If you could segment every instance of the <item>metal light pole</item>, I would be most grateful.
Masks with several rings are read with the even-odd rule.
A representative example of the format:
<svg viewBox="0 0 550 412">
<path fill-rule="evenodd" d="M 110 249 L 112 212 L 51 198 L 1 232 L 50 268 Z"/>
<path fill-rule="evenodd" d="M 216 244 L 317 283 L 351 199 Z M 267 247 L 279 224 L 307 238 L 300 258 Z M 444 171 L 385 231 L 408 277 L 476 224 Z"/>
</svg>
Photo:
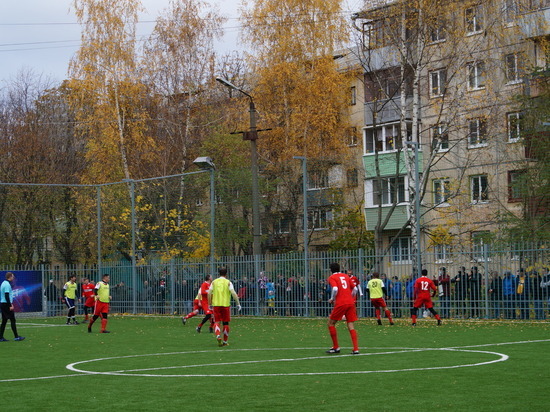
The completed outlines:
<svg viewBox="0 0 550 412">
<path fill-rule="evenodd" d="M 307 171 L 307 157 L 303 156 L 295 156 L 292 158 L 296 159 L 301 160 L 302 166 L 302 176 L 303 183 L 302 187 L 303 195 L 303 230 L 304 264 L 305 290 L 305 296 L 309 296 L 309 273 L 308 238 L 308 214 L 307 191 L 308 186 Z M 306 314 L 309 314 L 309 299 L 306 299 Z"/>
<path fill-rule="evenodd" d="M 261 254 L 260 231 L 259 195 L 258 182 L 258 166 L 257 145 L 256 141 L 257 137 L 256 114 L 255 104 L 251 95 L 224 79 L 217 77 L 216 81 L 231 89 L 233 89 L 243 94 L 249 98 L 249 111 L 250 115 L 249 126 L 249 131 L 243 135 L 245 140 L 249 140 L 251 144 L 251 160 L 252 182 L 252 200 L 253 234 L 253 255 L 257 256 Z"/>
<path fill-rule="evenodd" d="M 421 276 L 422 267 L 421 258 L 420 247 L 421 243 L 420 238 L 420 199 L 419 176 L 419 143 L 415 141 L 407 141 L 405 144 L 413 146 L 414 150 L 415 158 L 415 218 L 416 227 L 417 247 L 416 253 L 417 257 L 417 276 Z"/>
<path fill-rule="evenodd" d="M 215 166 L 213 162 L 210 157 L 197 157 L 193 163 L 203 170 L 208 170 L 210 174 L 210 267 L 212 277 L 215 275 L 214 268 L 215 244 L 215 184 L 214 178 Z"/>
</svg>

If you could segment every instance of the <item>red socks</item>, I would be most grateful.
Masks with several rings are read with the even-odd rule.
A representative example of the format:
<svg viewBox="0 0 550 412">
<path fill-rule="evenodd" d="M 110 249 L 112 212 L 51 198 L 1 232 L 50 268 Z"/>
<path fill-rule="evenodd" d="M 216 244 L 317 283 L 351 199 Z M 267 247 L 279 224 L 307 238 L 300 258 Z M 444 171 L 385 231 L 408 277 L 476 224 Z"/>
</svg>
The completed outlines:
<svg viewBox="0 0 550 412">
<path fill-rule="evenodd" d="M 358 345 L 357 333 L 355 329 L 349 331 L 353 345 L 353 351 L 357 351 L 359 350 Z"/>
<path fill-rule="evenodd" d="M 338 340 L 337 335 L 336 327 L 334 326 L 329 326 L 329 331 L 333 344 L 333 348 L 335 349 L 339 348 Z"/>
</svg>

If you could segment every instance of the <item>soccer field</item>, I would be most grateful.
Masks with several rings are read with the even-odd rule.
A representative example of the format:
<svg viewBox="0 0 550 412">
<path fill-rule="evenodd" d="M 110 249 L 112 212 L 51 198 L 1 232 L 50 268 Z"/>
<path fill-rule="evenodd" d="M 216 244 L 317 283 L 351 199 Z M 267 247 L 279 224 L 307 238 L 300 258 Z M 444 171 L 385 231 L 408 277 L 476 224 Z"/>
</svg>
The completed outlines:
<svg viewBox="0 0 550 412">
<path fill-rule="evenodd" d="M 66 326 L 63 318 L 19 319 L 18 326 L 26 341 L 15 343 L 8 324 L 5 336 L 10 342 L 0 343 L 0 397 L 10 410 L 70 410 L 179 411 L 184 410 L 231 411 L 294 410 L 298 411 L 417 410 L 523 410 L 540 411 L 549 409 L 548 388 L 550 384 L 550 322 L 529 322 L 450 321 L 438 328 L 433 320 L 420 320 L 416 328 L 410 327 L 408 320 L 398 319 L 395 326 L 377 326 L 373 320 L 362 320 L 357 323 L 361 355 L 349 355 L 351 342 L 344 324 L 339 321 L 338 330 L 342 353 L 338 355 L 324 354 L 331 345 L 325 319 L 251 318 L 234 318 L 231 323 L 230 346 L 219 348 L 213 334 L 195 332 L 197 320 L 192 318 L 185 327 L 177 317 L 112 317 L 109 321 L 110 334 L 98 334 L 99 324 L 94 325 L 96 331 L 88 335 L 85 324 Z"/>
</svg>

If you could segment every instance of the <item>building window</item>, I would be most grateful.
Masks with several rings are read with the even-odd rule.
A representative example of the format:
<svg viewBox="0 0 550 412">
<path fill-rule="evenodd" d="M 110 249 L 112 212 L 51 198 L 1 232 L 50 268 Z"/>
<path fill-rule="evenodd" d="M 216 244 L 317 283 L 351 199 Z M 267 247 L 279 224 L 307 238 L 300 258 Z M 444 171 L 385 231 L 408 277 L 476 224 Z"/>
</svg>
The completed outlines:
<svg viewBox="0 0 550 412">
<path fill-rule="evenodd" d="M 203 205 L 203 200 L 201 198 L 197 198 L 195 202 L 195 204 L 198 208 L 199 207 Z"/>
<path fill-rule="evenodd" d="M 484 246 L 489 241 L 490 231 L 479 231 L 477 232 L 473 232 L 471 236 L 472 246 L 472 259 L 476 261 L 484 260 L 484 251 L 485 247 Z"/>
<path fill-rule="evenodd" d="M 329 187 L 329 178 L 327 170 L 315 170 L 308 173 L 308 190 L 320 189 L 324 189 Z"/>
<path fill-rule="evenodd" d="M 523 188 L 524 187 L 522 183 L 523 179 L 522 178 L 525 172 L 524 170 L 514 170 L 512 171 L 508 171 L 508 202 L 512 203 L 514 202 L 518 202 L 522 200 Z"/>
<path fill-rule="evenodd" d="M 469 124 L 468 139 L 468 145 L 470 148 L 477 147 L 481 147 L 486 145 L 487 137 L 487 124 L 486 120 L 481 118 L 469 120 Z"/>
<path fill-rule="evenodd" d="M 504 0 L 503 5 L 503 12 L 504 22 L 508 24 L 515 22 L 518 11 L 518 9 L 517 0 Z"/>
<path fill-rule="evenodd" d="M 357 128 L 355 127 L 349 127 L 347 130 L 347 145 L 350 146 L 357 146 L 358 142 L 357 132 Z"/>
<path fill-rule="evenodd" d="M 471 203 L 486 203 L 488 200 L 488 182 L 487 175 L 479 175 L 470 177 L 471 197 Z"/>
<path fill-rule="evenodd" d="M 401 237 L 393 239 L 391 250 L 391 259 L 393 262 L 406 263 L 410 263 L 411 259 L 411 241 L 410 237 Z"/>
<path fill-rule="evenodd" d="M 309 229 L 328 229 L 333 218 L 333 214 L 332 210 L 324 209 L 319 209 L 308 212 L 308 221 Z"/>
<path fill-rule="evenodd" d="M 437 205 L 447 204 L 450 197 L 450 180 L 445 178 L 443 179 L 434 179 L 433 182 L 434 204 Z"/>
<path fill-rule="evenodd" d="M 436 262 L 440 263 L 444 263 L 443 262 L 447 263 L 452 261 L 451 256 L 451 246 L 447 244 L 436 244 L 434 247 L 435 256 Z"/>
<path fill-rule="evenodd" d="M 356 105 L 356 97 L 357 99 L 356 92 L 356 87 L 354 86 L 353 85 L 350 89 L 350 105 Z"/>
<path fill-rule="evenodd" d="M 473 62 L 468 64 L 468 86 L 469 90 L 474 90 L 483 89 L 485 86 L 485 66 L 484 62 Z"/>
<path fill-rule="evenodd" d="M 508 83 L 517 83 L 521 81 L 519 66 L 519 57 L 517 53 L 513 53 L 505 56 L 505 70 L 506 78 Z"/>
<path fill-rule="evenodd" d="M 405 176 L 399 177 L 373 179 L 373 205 L 378 206 L 378 205 L 387 206 L 392 205 L 395 203 L 402 203 L 406 201 L 405 192 Z"/>
<path fill-rule="evenodd" d="M 438 124 L 432 127 L 432 132 L 433 142 L 435 150 L 439 152 L 443 152 L 448 151 L 449 147 L 449 141 L 447 125 L 443 123 Z"/>
<path fill-rule="evenodd" d="M 279 218 L 275 225 L 275 233 L 279 234 L 290 233 L 291 229 L 291 220 L 288 216 L 284 216 L 280 218 Z"/>
<path fill-rule="evenodd" d="M 400 129 L 399 124 L 394 124 L 372 129 L 366 129 L 366 153 L 383 152 L 392 151 L 402 148 L 401 142 Z"/>
<path fill-rule="evenodd" d="M 522 133 L 524 128 L 523 113 L 519 112 L 514 113 L 510 113 L 507 115 L 508 129 L 508 138 L 509 142 L 515 142 L 519 141 L 522 137 Z"/>
<path fill-rule="evenodd" d="M 467 35 L 470 35 L 480 33 L 483 29 L 483 18 L 482 16 L 481 5 L 477 5 L 465 9 L 465 21 L 466 31 Z"/>
<path fill-rule="evenodd" d="M 438 97 L 443 95 L 445 91 L 446 77 L 447 70 L 444 68 L 436 70 L 430 72 L 430 97 Z"/>
<path fill-rule="evenodd" d="M 359 182 L 359 173 L 358 169 L 354 168 L 356 169 L 351 169 L 347 171 L 347 186 L 350 187 L 357 187 Z"/>
<path fill-rule="evenodd" d="M 431 28 L 430 33 L 430 38 L 433 43 L 445 41 L 446 40 L 446 36 L 445 23 L 442 21 L 438 19 L 435 24 L 435 26 Z"/>
</svg>

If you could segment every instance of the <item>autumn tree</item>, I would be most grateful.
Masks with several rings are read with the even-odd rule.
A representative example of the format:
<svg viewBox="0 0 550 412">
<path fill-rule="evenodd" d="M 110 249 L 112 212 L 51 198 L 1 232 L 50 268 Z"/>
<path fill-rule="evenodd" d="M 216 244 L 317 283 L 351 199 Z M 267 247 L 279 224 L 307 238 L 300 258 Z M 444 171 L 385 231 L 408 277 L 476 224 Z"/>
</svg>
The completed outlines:
<svg viewBox="0 0 550 412">
<path fill-rule="evenodd" d="M 340 70 L 334 58 L 337 51 L 347 39 L 348 33 L 340 1 L 325 2 L 315 0 L 303 1 L 287 0 L 281 1 L 264 0 L 256 2 L 242 13 L 243 38 L 252 51 L 249 60 L 252 75 L 250 93 L 254 98 L 260 114 L 259 127 L 273 130 L 259 133 L 258 146 L 261 162 L 262 176 L 271 179 L 270 187 L 278 187 L 287 199 L 276 200 L 274 194 L 267 194 L 269 199 L 266 203 L 281 203 L 277 213 L 283 212 L 296 222 L 300 205 L 294 201 L 301 188 L 298 183 L 299 165 L 292 156 L 305 156 L 310 159 L 322 159 L 326 161 L 324 169 L 335 162 L 343 151 L 342 142 L 346 127 L 344 113 L 347 101 L 348 72 Z M 238 84 L 239 79 L 228 78 L 230 82 Z"/>
</svg>

